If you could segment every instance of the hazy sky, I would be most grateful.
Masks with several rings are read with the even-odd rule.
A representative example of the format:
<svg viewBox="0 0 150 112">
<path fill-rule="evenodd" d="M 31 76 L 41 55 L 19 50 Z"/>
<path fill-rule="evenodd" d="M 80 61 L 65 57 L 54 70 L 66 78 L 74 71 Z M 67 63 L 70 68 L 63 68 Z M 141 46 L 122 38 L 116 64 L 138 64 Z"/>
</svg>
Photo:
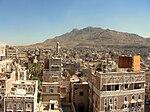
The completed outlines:
<svg viewBox="0 0 150 112">
<path fill-rule="evenodd" d="M 150 0 L 0 0 L 0 42 L 4 42 L 8 44 L 15 45 L 21 45 L 30 44 L 34 43 L 41 42 L 49 38 L 53 38 L 54 37 L 70 31 L 74 28 L 83 28 L 89 26 L 113 29 L 114 30 L 122 31 L 126 32 L 135 33 L 145 37 L 150 37 Z"/>
</svg>

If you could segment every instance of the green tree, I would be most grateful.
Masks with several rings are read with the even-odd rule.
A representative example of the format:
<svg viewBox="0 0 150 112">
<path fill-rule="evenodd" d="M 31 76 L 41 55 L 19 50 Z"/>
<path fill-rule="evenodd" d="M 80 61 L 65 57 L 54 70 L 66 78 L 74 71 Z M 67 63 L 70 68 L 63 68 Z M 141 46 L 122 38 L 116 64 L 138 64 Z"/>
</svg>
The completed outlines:
<svg viewBox="0 0 150 112">
<path fill-rule="evenodd" d="M 41 78 L 42 74 L 42 69 L 43 71 L 42 66 L 40 63 L 34 63 L 30 65 L 30 72 L 32 76 L 39 77 Z"/>
</svg>

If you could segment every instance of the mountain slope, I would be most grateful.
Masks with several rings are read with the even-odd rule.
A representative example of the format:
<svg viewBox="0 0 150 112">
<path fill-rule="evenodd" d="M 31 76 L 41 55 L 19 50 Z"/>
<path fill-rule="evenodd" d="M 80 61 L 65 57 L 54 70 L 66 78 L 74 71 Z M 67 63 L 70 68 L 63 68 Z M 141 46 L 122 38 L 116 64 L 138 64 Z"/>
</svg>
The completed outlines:
<svg viewBox="0 0 150 112">
<path fill-rule="evenodd" d="M 52 39 L 48 39 L 41 43 L 39 44 L 45 47 L 51 46 L 55 46 L 57 41 L 58 42 L 59 42 L 61 46 L 66 47 L 84 46 L 88 46 L 97 45 L 99 46 L 104 45 L 150 45 L 150 39 L 147 39 L 135 34 L 128 33 L 115 31 L 113 30 L 98 28 L 90 27 L 86 27 L 88 28 L 79 29 L 74 29 L 70 32 L 64 34 L 60 36 L 58 36 Z"/>
</svg>

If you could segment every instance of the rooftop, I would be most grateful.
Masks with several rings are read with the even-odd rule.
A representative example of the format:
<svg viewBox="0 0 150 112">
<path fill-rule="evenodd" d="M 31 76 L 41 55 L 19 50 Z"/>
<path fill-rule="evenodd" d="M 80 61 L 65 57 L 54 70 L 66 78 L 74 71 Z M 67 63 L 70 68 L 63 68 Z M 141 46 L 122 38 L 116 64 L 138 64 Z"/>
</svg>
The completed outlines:
<svg viewBox="0 0 150 112">
<path fill-rule="evenodd" d="M 9 93 L 4 96 L 6 97 L 30 97 L 34 98 L 34 95 L 32 94 L 26 94 L 26 90 L 24 89 L 18 89 L 18 88 L 14 90 L 10 90 L 12 91 L 10 92 Z"/>
<path fill-rule="evenodd" d="M 58 85 L 60 83 L 58 82 L 42 82 L 42 85 L 51 85 L 49 84 L 54 85 Z"/>
<path fill-rule="evenodd" d="M 31 85 L 35 84 L 36 81 L 30 80 L 17 80 L 12 83 L 15 84 L 19 85 L 20 84 Z"/>
<path fill-rule="evenodd" d="M 70 78 L 71 82 L 79 82 L 80 81 L 77 75 L 73 75 L 71 79 Z"/>
<path fill-rule="evenodd" d="M 7 75 L 8 76 L 10 75 L 7 73 L 0 73 L 0 81 L 2 79 L 6 79 Z"/>
</svg>

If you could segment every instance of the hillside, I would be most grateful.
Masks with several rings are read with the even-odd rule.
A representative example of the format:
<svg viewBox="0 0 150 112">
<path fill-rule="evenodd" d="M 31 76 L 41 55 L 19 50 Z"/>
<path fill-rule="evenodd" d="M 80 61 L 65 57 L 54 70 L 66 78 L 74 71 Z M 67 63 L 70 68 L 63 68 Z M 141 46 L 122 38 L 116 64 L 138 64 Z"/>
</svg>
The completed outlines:
<svg viewBox="0 0 150 112">
<path fill-rule="evenodd" d="M 64 47 L 68 47 L 83 46 L 90 46 L 95 45 L 99 46 L 104 45 L 136 45 L 134 46 L 139 45 L 145 46 L 145 45 L 149 46 L 150 44 L 150 40 L 148 37 L 147 39 L 140 36 L 136 34 L 127 33 L 123 32 L 120 32 L 112 30 L 99 28 L 90 27 L 86 27 L 88 28 L 78 29 L 74 29 L 70 32 L 64 34 L 51 39 L 48 39 L 41 43 L 36 44 L 33 46 L 39 46 L 48 47 L 56 45 L 56 42 L 60 42 L 60 45 Z"/>
</svg>

